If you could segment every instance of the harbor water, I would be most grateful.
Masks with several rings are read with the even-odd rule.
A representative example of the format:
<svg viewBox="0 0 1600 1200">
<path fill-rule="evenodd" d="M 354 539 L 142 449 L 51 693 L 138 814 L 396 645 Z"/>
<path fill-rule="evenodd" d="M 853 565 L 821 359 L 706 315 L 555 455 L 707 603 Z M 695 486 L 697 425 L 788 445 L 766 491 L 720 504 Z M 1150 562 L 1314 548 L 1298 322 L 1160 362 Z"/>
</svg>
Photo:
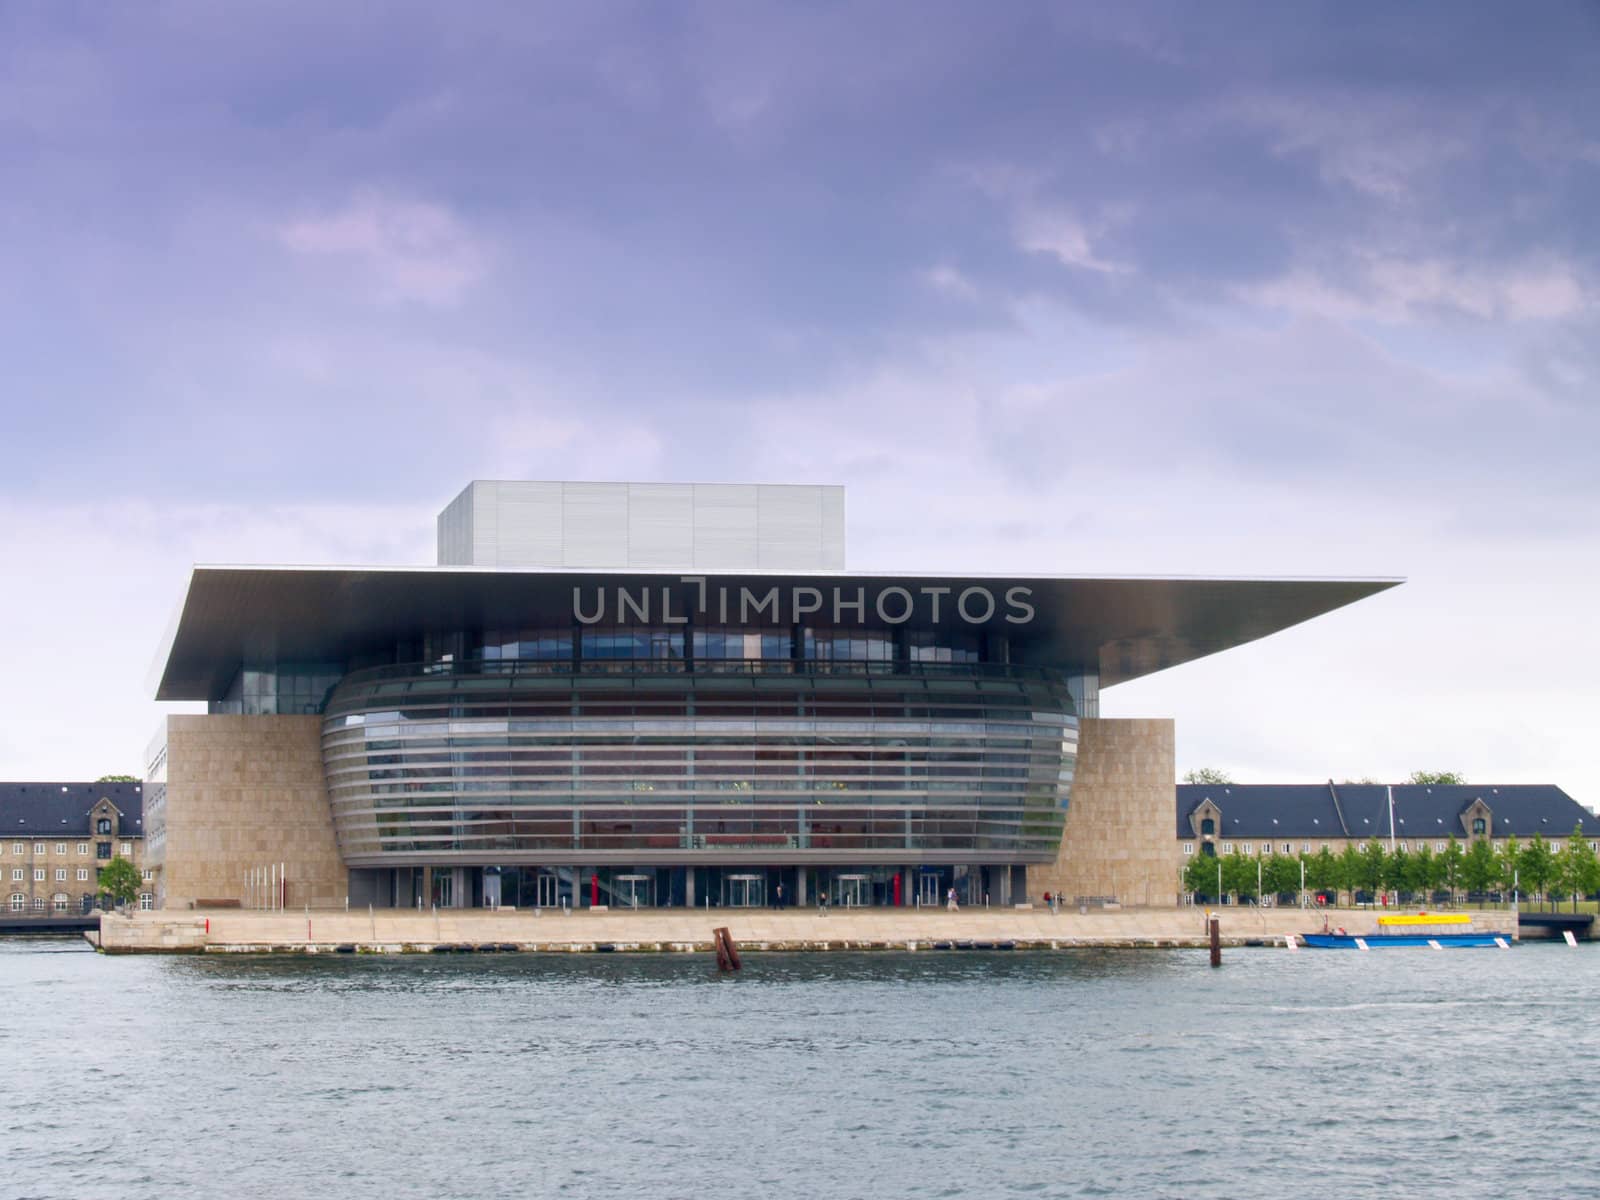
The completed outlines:
<svg viewBox="0 0 1600 1200">
<path fill-rule="evenodd" d="M 1600 1193 L 1600 946 L 1372 953 L 1232 949 L 1216 971 L 1203 951 L 1136 951 L 747 954 L 744 972 L 719 978 L 709 955 L 102 957 L 71 941 L 0 940 L 0 1063 L 4 1063 L 0 1196 L 22 1198 L 598 1196 L 995 1197 L 1569 1196 Z"/>
</svg>

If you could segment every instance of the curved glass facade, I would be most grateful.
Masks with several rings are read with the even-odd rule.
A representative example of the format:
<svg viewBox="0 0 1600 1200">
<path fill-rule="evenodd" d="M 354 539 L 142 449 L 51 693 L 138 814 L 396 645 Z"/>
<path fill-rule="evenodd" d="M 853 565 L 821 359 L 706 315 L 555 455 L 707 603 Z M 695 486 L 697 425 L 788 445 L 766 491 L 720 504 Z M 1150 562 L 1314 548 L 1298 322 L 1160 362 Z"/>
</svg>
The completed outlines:
<svg viewBox="0 0 1600 1200">
<path fill-rule="evenodd" d="M 1051 861 L 1058 850 L 1076 755 L 1078 718 L 1066 675 L 1037 667 L 978 663 L 975 646 L 918 646 L 919 655 L 882 656 L 836 639 L 738 630 L 695 630 L 690 661 L 672 652 L 688 646 L 641 629 L 581 631 L 580 659 L 560 633 L 486 633 L 483 658 L 370 669 L 345 676 L 327 699 L 323 728 L 324 768 L 341 851 L 349 866 L 789 863 L 1016 864 Z"/>
</svg>

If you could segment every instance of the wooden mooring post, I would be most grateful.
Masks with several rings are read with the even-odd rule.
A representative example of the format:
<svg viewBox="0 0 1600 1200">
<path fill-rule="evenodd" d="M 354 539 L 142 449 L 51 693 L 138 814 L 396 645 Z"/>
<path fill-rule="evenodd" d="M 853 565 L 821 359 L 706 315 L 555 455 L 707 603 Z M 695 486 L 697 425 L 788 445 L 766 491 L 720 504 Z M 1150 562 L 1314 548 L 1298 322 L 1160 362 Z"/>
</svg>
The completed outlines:
<svg viewBox="0 0 1600 1200">
<path fill-rule="evenodd" d="M 1209 919 L 1209 932 L 1210 964 L 1213 968 L 1220 967 L 1222 962 L 1220 936 L 1220 920 L 1214 916 Z"/>
<path fill-rule="evenodd" d="M 737 947 L 727 927 L 718 927 L 713 930 L 713 941 L 717 959 L 718 969 L 722 971 L 738 971 L 742 969 L 742 961 Z"/>
</svg>

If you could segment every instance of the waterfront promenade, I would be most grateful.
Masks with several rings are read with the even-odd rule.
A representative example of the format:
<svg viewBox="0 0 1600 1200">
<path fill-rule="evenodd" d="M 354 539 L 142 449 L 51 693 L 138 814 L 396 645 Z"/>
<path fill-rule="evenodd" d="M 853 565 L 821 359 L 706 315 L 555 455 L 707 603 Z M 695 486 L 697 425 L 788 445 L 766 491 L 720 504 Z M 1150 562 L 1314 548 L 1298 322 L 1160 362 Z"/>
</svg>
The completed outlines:
<svg viewBox="0 0 1600 1200">
<path fill-rule="evenodd" d="M 927 950 L 943 946 L 1066 949 L 1080 947 L 1199 947 L 1208 944 L 1204 908 L 1184 907 L 1053 913 L 1043 908 L 949 912 L 942 909 L 836 909 L 823 916 L 813 909 L 665 909 L 563 913 L 559 910 L 326 910 L 262 912 L 233 909 L 108 914 L 102 920 L 98 943 L 107 953 L 280 952 L 432 952 L 437 948 L 555 952 L 711 952 L 713 928 L 726 926 L 740 947 L 750 950 Z M 1314 910 L 1217 908 L 1223 945 L 1284 944 L 1285 935 L 1321 931 L 1323 914 Z M 1376 922 L 1375 912 L 1342 910 L 1328 913 L 1331 923 L 1365 934 Z M 1515 917 L 1502 911 L 1473 913 L 1474 926 L 1515 936 Z"/>
</svg>

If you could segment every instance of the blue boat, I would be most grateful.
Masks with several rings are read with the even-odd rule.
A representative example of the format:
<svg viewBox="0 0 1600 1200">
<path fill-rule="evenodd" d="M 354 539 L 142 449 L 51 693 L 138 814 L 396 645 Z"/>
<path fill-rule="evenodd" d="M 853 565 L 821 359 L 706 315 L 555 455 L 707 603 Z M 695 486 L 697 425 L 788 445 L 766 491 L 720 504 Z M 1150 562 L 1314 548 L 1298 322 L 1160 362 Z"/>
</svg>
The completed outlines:
<svg viewBox="0 0 1600 1200">
<path fill-rule="evenodd" d="M 1351 934 L 1342 929 L 1302 935 L 1307 948 L 1370 950 L 1394 948 L 1509 948 L 1510 942 L 1505 934 L 1471 929 L 1471 917 L 1466 914 L 1438 914 L 1419 913 L 1386 915 L 1378 918 L 1378 930 L 1369 934 Z"/>
<path fill-rule="evenodd" d="M 1326 934 L 1317 933 L 1301 935 L 1307 948 L 1330 949 L 1367 949 L 1372 950 L 1394 948 L 1492 948 L 1510 944 L 1503 935 L 1485 932 L 1479 933 L 1447 933 L 1430 936 L 1419 934 L 1384 934 L 1358 935 L 1330 933 Z"/>
</svg>

